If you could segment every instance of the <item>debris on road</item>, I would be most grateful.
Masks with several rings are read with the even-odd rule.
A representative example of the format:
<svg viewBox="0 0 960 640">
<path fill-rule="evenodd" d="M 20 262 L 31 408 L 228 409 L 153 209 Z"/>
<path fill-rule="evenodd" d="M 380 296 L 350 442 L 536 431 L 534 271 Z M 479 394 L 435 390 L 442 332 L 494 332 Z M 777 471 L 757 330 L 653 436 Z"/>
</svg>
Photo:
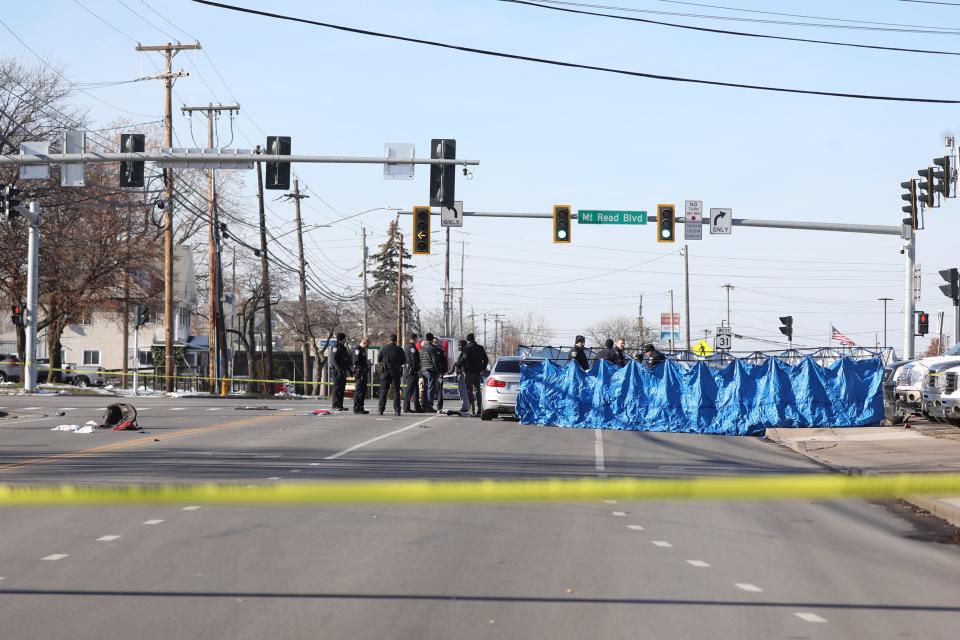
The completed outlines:
<svg viewBox="0 0 960 640">
<path fill-rule="evenodd" d="M 259 405 L 257 406 L 251 406 L 235 407 L 235 410 L 244 411 L 272 411 L 277 409 L 264 405 Z"/>
<path fill-rule="evenodd" d="M 79 425 L 64 424 L 50 429 L 53 431 L 63 431 L 75 433 L 94 433 L 95 427 L 90 425 L 86 425 L 82 427 Z"/>
<path fill-rule="evenodd" d="M 317 409 L 300 415 L 320 416 L 332 415 L 332 411 L 324 409 Z"/>
</svg>

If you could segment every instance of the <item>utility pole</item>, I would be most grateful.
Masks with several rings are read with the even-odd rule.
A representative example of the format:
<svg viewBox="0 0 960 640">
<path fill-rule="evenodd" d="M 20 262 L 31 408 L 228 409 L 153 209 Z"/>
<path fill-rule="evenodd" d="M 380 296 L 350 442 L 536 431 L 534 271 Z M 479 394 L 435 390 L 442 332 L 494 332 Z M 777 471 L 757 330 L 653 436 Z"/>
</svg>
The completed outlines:
<svg viewBox="0 0 960 640">
<path fill-rule="evenodd" d="M 403 246 L 403 233 L 398 231 L 398 268 L 397 291 L 397 300 L 396 304 L 397 310 L 397 330 L 398 340 L 402 337 L 403 321 L 403 255 L 404 251 Z"/>
<path fill-rule="evenodd" d="M 260 253 L 262 273 L 263 302 L 264 312 L 264 341 L 266 364 L 265 378 L 267 387 L 267 393 L 272 396 L 273 362 L 272 337 L 272 314 L 270 296 L 269 264 L 266 235 L 264 195 L 261 163 L 257 163 L 257 168 L 260 242 Z M 261 153 L 260 145 L 256 146 L 256 152 Z"/>
<path fill-rule="evenodd" d="M 730 291 L 736 288 L 731 284 L 728 283 L 721 286 L 726 289 L 726 323 L 728 327 L 731 326 L 730 299 Z"/>
<path fill-rule="evenodd" d="M 174 237 L 173 226 L 173 182 L 174 178 L 172 168 L 164 169 L 165 200 L 164 215 L 164 287 L 165 359 L 166 392 L 174 391 L 175 363 L 173 349 L 174 326 L 173 309 L 173 241 Z M 200 42 L 192 44 L 137 45 L 136 50 L 140 52 L 162 51 L 165 59 L 165 71 L 157 77 L 164 80 L 165 98 L 165 148 L 173 148 L 172 99 L 173 78 L 189 76 L 183 70 L 172 72 L 172 59 L 181 50 L 201 50 Z"/>
<path fill-rule="evenodd" d="M 302 346 L 303 372 L 305 395 L 308 395 L 309 366 L 310 347 L 308 339 L 309 331 L 309 320 L 306 294 L 305 271 L 305 263 L 302 232 L 301 208 L 300 201 L 310 196 L 299 192 L 299 180 L 293 179 L 293 193 L 286 194 L 287 198 L 295 200 L 295 219 L 297 230 L 297 234 L 299 269 L 299 299 L 301 311 L 302 334 L 301 332 Z"/>
<path fill-rule="evenodd" d="M 938 310 L 938 345 L 937 356 L 942 355 L 943 351 L 943 334 L 944 314 L 944 310 Z"/>
<path fill-rule="evenodd" d="M 483 318 L 483 327 L 484 345 L 488 344 L 487 340 L 488 336 L 487 331 L 487 313 L 484 313 Z"/>
<path fill-rule="evenodd" d="M 367 250 L 365 224 L 361 226 L 362 235 L 361 247 L 362 261 L 363 306 L 362 327 L 362 335 L 368 338 L 368 299 L 367 276 Z M 398 334 L 398 339 L 402 345 L 402 340 L 400 334 Z"/>
<path fill-rule="evenodd" d="M 461 271 L 460 286 L 459 309 L 459 335 L 462 339 L 464 335 L 464 330 L 463 315 L 464 311 L 463 307 L 464 301 L 464 283 L 465 261 L 465 241 L 461 241 Z"/>
<path fill-rule="evenodd" d="M 445 264 L 444 289 L 444 300 L 443 304 L 444 314 L 444 335 L 449 337 L 451 333 L 451 302 L 450 279 L 450 227 L 446 227 Z"/>
<path fill-rule="evenodd" d="M 669 289 L 670 318 L 669 323 L 669 341 L 670 351 L 673 352 L 675 347 L 674 342 L 674 294 L 673 289 Z"/>
<path fill-rule="evenodd" d="M 888 344 L 887 337 L 887 303 L 894 299 L 887 297 L 882 297 L 877 299 L 883 302 L 884 312 L 884 337 L 883 348 L 886 349 Z"/>
<path fill-rule="evenodd" d="M 688 352 L 692 350 L 691 343 L 691 324 L 690 313 L 689 290 L 689 264 L 688 260 L 689 250 L 689 246 L 685 245 L 683 249 L 684 263 L 685 308 L 685 331 L 686 349 Z"/>
<path fill-rule="evenodd" d="M 217 303 L 222 294 L 217 281 L 219 262 L 216 246 L 216 236 L 218 232 L 218 214 L 216 200 L 216 189 L 214 169 L 208 169 L 208 232 L 209 298 L 209 349 L 208 353 L 209 365 L 209 382 L 211 395 L 217 394 L 217 379 L 223 377 L 223 372 L 218 370 L 219 359 L 218 354 L 224 349 L 219 335 L 220 317 Z M 240 111 L 239 105 L 216 105 L 209 102 L 207 106 L 183 106 L 181 112 L 190 115 L 197 111 L 205 112 L 208 122 L 207 149 L 214 149 L 214 115 L 224 111 L 231 113 Z"/>
<path fill-rule="evenodd" d="M 637 349 L 642 351 L 643 347 L 643 297 L 642 293 L 639 297 L 638 314 L 638 334 Z"/>
</svg>

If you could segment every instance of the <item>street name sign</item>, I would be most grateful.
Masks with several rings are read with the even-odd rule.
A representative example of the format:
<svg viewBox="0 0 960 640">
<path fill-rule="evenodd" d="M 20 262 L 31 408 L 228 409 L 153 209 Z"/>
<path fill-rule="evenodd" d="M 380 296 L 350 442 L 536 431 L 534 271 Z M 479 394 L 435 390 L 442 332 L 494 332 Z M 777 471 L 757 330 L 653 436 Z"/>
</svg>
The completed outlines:
<svg viewBox="0 0 960 640">
<path fill-rule="evenodd" d="M 702 240 L 702 215 L 703 205 L 702 201 L 695 201 L 687 200 L 685 203 L 685 213 L 684 240 Z"/>
<path fill-rule="evenodd" d="M 454 208 L 441 208 L 441 227 L 463 227 L 463 201 L 454 201 Z"/>
<path fill-rule="evenodd" d="M 578 224 L 638 224 L 643 225 L 647 224 L 647 211 L 641 211 L 592 210 L 578 210 Z"/>
<path fill-rule="evenodd" d="M 732 232 L 732 220 L 733 218 L 732 209 L 728 208 L 710 208 L 710 234 L 723 234 L 730 235 Z"/>
</svg>

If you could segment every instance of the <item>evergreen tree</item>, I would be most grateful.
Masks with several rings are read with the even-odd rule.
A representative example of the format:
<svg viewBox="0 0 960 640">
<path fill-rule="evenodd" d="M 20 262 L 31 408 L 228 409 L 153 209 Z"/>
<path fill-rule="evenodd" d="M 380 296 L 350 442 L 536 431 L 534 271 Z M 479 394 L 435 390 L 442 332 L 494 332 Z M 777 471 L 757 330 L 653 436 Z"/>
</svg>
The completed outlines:
<svg viewBox="0 0 960 640">
<path fill-rule="evenodd" d="M 373 279 L 368 294 L 368 305 L 370 313 L 369 332 L 373 338 L 384 338 L 396 329 L 396 313 L 397 283 L 399 266 L 398 222 L 394 219 L 389 223 L 386 241 L 380 245 L 378 252 L 369 258 L 372 268 L 368 270 Z M 403 299 L 404 325 L 407 330 L 419 331 L 417 319 L 419 314 L 414 302 L 412 292 L 413 277 L 410 272 L 414 267 L 411 261 L 412 256 L 404 246 L 403 253 Z"/>
</svg>

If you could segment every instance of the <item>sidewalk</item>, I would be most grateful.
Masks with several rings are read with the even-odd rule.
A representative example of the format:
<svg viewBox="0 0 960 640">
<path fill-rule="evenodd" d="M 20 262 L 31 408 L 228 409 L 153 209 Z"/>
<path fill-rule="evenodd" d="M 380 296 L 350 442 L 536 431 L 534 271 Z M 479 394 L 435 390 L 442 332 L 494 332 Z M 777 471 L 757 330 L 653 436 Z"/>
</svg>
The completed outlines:
<svg viewBox="0 0 960 640">
<path fill-rule="evenodd" d="M 817 428 L 795 429 L 789 428 L 767 429 L 765 437 L 827 466 L 847 474 L 934 473 L 960 473 L 960 428 L 921 423 L 912 427 L 892 426 L 836 428 Z M 960 498 L 933 498 L 921 496 L 904 496 L 905 500 L 950 522 L 960 527 Z"/>
</svg>

